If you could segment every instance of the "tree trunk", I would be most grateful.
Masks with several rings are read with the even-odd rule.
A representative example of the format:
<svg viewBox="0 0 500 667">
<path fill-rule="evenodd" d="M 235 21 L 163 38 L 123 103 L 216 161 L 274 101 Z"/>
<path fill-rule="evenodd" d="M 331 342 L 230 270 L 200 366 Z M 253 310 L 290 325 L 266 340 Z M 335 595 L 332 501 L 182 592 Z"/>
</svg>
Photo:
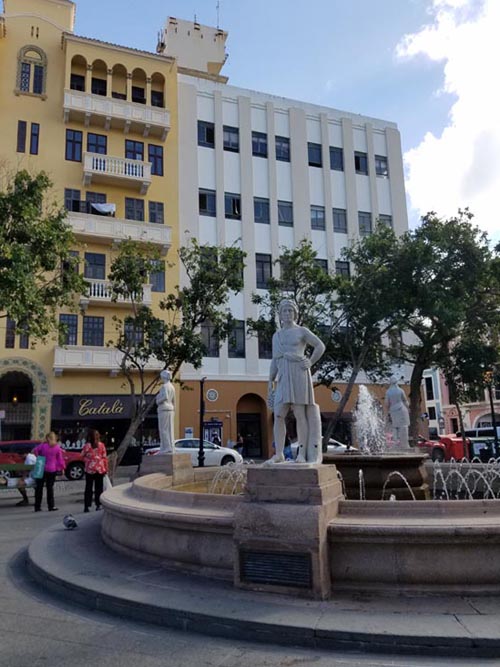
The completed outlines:
<svg viewBox="0 0 500 667">
<path fill-rule="evenodd" d="M 323 451 L 325 451 L 329 440 L 337 424 L 352 393 L 353 388 L 360 369 L 360 366 L 354 366 L 344 393 L 337 409 L 334 415 L 330 420 L 323 436 Z"/>
<path fill-rule="evenodd" d="M 466 448 L 467 440 L 465 433 L 463 419 L 463 415 L 459 404 L 458 401 L 454 401 L 454 404 L 456 408 L 459 422 L 461 435 L 464 447 L 464 452 L 468 451 L 467 450 Z"/>
<path fill-rule="evenodd" d="M 119 465 L 127 449 L 141 424 L 149 413 L 155 401 L 155 395 L 147 395 L 144 397 L 139 395 L 136 404 L 140 404 L 136 410 L 136 414 L 132 419 L 125 435 L 116 451 L 117 457 L 116 465 Z"/>
<path fill-rule="evenodd" d="M 411 446 L 415 446 L 418 440 L 419 430 L 419 420 L 422 413 L 421 402 L 421 385 L 424 371 L 427 367 L 426 358 L 417 357 L 412 372 L 410 383 L 410 421 L 409 438 Z"/>
</svg>

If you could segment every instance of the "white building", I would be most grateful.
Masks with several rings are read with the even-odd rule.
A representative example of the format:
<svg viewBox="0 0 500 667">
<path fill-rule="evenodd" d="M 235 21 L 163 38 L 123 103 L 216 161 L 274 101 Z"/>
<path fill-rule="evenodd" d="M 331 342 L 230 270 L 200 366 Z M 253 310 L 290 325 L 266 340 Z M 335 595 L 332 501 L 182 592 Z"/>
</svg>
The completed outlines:
<svg viewBox="0 0 500 667">
<path fill-rule="evenodd" d="M 244 319 L 257 316 L 251 301 L 251 293 L 263 287 L 283 246 L 291 247 L 308 238 L 329 270 L 348 271 L 340 251 L 356 238 L 371 231 L 379 221 L 391 225 L 398 234 L 408 229 L 400 136 L 395 123 L 232 86 L 219 74 L 226 58 L 224 46 L 227 34 L 218 29 L 169 18 L 159 50 L 179 60 L 179 211 L 181 244 L 191 235 L 205 245 L 239 245 L 247 254 L 243 292 L 232 299 L 231 310 L 242 326 L 237 346 L 214 346 L 213 356 L 205 359 L 201 374 L 189 369 L 183 374 L 184 381 L 195 381 L 203 375 L 219 397 L 210 404 L 208 414 L 222 423 L 222 440 L 235 439 L 238 431 L 255 441 L 254 456 L 265 452 L 270 439 L 269 420 L 265 402 L 270 351 L 259 348 L 258 340 L 244 336 Z M 184 398 L 186 414 L 181 414 L 181 430 L 189 425 L 198 392 L 188 392 L 193 396 Z M 334 411 L 330 392 L 321 389 L 317 395 L 323 412 Z"/>
</svg>

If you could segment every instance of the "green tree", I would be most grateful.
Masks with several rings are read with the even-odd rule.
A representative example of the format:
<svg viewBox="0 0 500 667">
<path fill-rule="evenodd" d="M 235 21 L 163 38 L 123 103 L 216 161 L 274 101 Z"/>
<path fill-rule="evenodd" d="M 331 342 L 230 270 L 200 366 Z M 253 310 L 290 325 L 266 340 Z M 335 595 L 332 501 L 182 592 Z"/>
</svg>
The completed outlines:
<svg viewBox="0 0 500 667">
<path fill-rule="evenodd" d="M 32 176 L 28 171 L 20 171 L 9 179 L 0 193 L 0 319 L 10 318 L 15 321 L 19 330 L 36 339 L 45 339 L 49 334 L 59 330 L 58 311 L 61 307 L 75 307 L 75 296 L 85 291 L 85 282 L 77 270 L 78 260 L 70 253 L 74 243 L 73 233 L 66 220 L 66 212 L 48 200 L 52 182 L 44 171 Z"/>
<path fill-rule="evenodd" d="M 423 217 L 421 226 L 403 238 L 395 267 L 401 327 L 412 333 L 412 340 L 404 345 L 401 357 L 413 365 L 410 386 L 410 436 L 415 443 L 418 433 L 418 420 L 421 413 L 421 384 L 425 368 L 442 365 L 451 378 L 451 388 L 460 386 L 453 379 L 459 366 L 446 363 L 446 355 L 455 351 L 455 365 L 459 362 L 460 353 L 465 355 L 472 335 L 478 341 L 486 341 L 498 330 L 500 314 L 499 289 L 500 266 L 497 249 L 491 250 L 486 234 L 471 224 L 472 214 L 467 210 L 460 210 L 457 215 L 448 219 L 439 219 L 434 212 Z"/>
<path fill-rule="evenodd" d="M 117 451 L 119 463 L 135 434 L 154 404 L 154 390 L 158 387 L 160 370 L 168 368 L 175 379 L 183 363 L 188 363 L 198 369 L 207 350 L 202 337 L 201 326 L 209 322 L 214 336 L 221 342 L 231 334 L 234 321 L 227 307 L 229 295 L 241 291 L 243 284 L 244 252 L 234 247 L 224 248 L 201 246 L 195 241 L 179 250 L 179 259 L 187 278 L 185 287 L 177 285 L 160 302 L 162 317 L 155 316 L 149 307 L 143 305 L 143 289 L 148 277 L 157 267 L 158 257 L 153 248 L 128 241 L 120 245 L 117 256 L 112 263 L 109 278 L 114 299 L 125 298 L 132 304 L 128 317 L 115 317 L 116 338 L 108 343 L 121 353 L 121 372 L 127 383 L 132 400 L 132 416 L 129 427 Z"/>
</svg>

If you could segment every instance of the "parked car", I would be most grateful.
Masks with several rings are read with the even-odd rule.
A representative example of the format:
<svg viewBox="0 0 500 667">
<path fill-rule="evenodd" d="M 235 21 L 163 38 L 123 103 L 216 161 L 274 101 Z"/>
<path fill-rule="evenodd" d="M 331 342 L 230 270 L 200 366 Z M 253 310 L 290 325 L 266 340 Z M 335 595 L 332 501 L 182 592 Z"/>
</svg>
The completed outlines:
<svg viewBox="0 0 500 667">
<path fill-rule="evenodd" d="M 30 452 L 43 441 L 39 440 L 15 440 L 11 441 L 4 441 L 0 442 L 0 472 L 2 463 L 7 464 L 20 464 L 24 463 L 26 455 Z M 67 451 L 63 449 L 63 456 L 65 463 L 64 475 L 70 480 L 74 481 L 82 479 L 84 475 L 84 464 L 83 459 L 80 453 Z"/>
<path fill-rule="evenodd" d="M 358 449 L 340 442 L 334 439 L 330 439 L 327 448 L 326 455 L 353 454 L 358 453 Z M 293 458 L 295 459 L 298 453 L 298 443 L 292 443 L 291 446 Z"/>
<path fill-rule="evenodd" d="M 465 445 L 462 438 L 452 434 L 440 436 L 438 441 L 426 440 L 422 438 L 418 440 L 418 447 L 430 455 L 433 461 L 442 462 L 447 462 L 452 459 L 457 460 L 466 459 L 471 460 L 477 458 L 484 462 L 495 456 L 493 438 L 466 438 Z"/>
<path fill-rule="evenodd" d="M 204 466 L 217 466 L 226 465 L 232 463 L 243 463 L 243 457 L 235 450 L 220 446 L 205 440 L 204 439 L 203 444 L 205 457 Z M 175 441 L 174 446 L 176 451 L 184 453 L 189 453 L 194 467 L 198 466 L 199 438 L 183 438 Z M 160 447 L 150 449 L 144 453 L 148 456 L 159 454 Z"/>
</svg>

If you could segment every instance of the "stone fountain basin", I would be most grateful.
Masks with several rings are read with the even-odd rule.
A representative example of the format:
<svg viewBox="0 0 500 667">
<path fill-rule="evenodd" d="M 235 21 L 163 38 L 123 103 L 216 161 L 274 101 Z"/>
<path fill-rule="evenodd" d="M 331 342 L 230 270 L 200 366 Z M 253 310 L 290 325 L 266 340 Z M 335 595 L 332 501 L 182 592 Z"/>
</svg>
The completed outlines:
<svg viewBox="0 0 500 667">
<path fill-rule="evenodd" d="M 391 595 L 405 592 L 491 595 L 500 592 L 500 500 L 402 502 L 342 500 L 338 504 L 338 514 L 325 526 L 331 581 L 331 596 L 343 589 L 361 592 L 372 589 Z M 106 544 L 117 551 L 176 570 L 230 581 L 234 579 L 236 551 L 234 539 L 236 510 L 246 497 L 210 494 L 205 492 L 217 469 L 204 469 L 182 474 L 180 484 L 172 484 L 173 476 L 160 473 L 150 474 L 126 485 L 114 487 L 102 495 L 103 513 L 102 536 Z M 300 530 L 301 513 L 297 511 L 297 529 Z M 376 460 L 370 456 L 372 467 Z"/>
</svg>

